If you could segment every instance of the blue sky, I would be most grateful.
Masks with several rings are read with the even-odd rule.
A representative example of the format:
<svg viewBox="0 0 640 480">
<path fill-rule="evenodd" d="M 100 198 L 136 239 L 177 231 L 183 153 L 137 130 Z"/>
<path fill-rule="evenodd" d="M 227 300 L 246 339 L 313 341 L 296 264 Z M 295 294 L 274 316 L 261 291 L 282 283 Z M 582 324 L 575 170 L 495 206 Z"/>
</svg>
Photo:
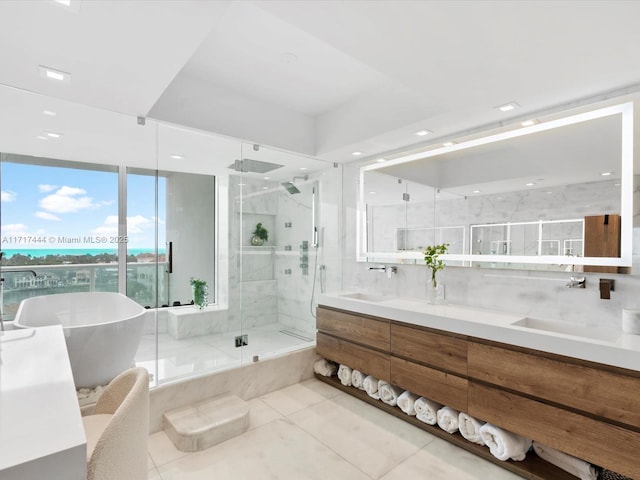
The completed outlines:
<svg viewBox="0 0 640 480">
<path fill-rule="evenodd" d="M 117 248 L 117 238 L 118 226 L 117 212 L 118 172 L 109 172 L 3 162 L 1 182 L 1 240 L 3 249 L 62 248 Z M 153 248 L 155 244 L 155 178 L 151 175 L 128 175 L 127 208 L 128 248 Z M 160 178 L 159 219 L 160 248 L 164 247 L 164 227 L 165 209 L 164 180 Z M 79 237 L 84 241 L 80 244 L 71 244 L 59 241 L 60 237 Z M 26 244 L 24 237 L 36 237 L 38 241 Z M 84 243 L 85 237 L 101 243 Z"/>
</svg>

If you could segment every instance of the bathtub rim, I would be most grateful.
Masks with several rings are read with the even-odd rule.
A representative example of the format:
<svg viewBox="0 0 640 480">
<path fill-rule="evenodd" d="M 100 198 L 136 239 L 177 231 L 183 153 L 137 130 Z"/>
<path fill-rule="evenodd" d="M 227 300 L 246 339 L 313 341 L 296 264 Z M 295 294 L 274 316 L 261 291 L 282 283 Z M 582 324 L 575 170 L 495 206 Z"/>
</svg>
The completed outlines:
<svg viewBox="0 0 640 480">
<path fill-rule="evenodd" d="M 65 326 L 60 324 L 63 329 L 68 329 L 70 330 L 103 326 L 136 319 L 146 314 L 147 310 L 141 305 L 125 295 L 119 292 L 69 292 L 65 293 L 62 293 L 46 295 L 41 295 L 25 299 L 21 301 L 17 311 L 13 320 L 12 320 L 14 328 L 41 328 L 46 325 L 39 326 L 27 325 L 20 322 L 21 314 L 23 309 L 23 305 L 33 299 L 52 297 L 84 295 L 118 296 L 120 298 L 130 302 L 140 309 L 140 311 L 132 315 L 122 318 L 105 322 L 93 323 L 85 325 Z"/>
</svg>

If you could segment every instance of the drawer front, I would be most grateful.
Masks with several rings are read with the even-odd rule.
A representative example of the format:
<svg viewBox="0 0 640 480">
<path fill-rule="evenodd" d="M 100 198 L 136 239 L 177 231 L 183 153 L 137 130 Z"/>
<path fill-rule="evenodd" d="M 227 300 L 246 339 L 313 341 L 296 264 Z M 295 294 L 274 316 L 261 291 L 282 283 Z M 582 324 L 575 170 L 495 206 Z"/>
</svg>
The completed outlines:
<svg viewBox="0 0 640 480">
<path fill-rule="evenodd" d="M 343 364 L 367 374 L 372 375 L 385 381 L 390 382 L 390 375 L 389 354 L 381 352 L 357 345 L 319 332 L 317 336 L 317 346 L 316 350 L 318 355 L 338 363 Z"/>
<path fill-rule="evenodd" d="M 463 411 L 467 411 L 467 389 L 468 383 L 466 379 L 392 356 L 391 361 L 391 379 L 390 383 L 397 386 L 447 406 Z"/>
<path fill-rule="evenodd" d="M 640 478 L 640 462 L 638 462 L 638 446 L 640 446 L 640 433 L 629 430 L 571 412 L 514 394 L 477 384 L 470 380 L 469 385 L 468 414 L 547 445 L 590 462 L 607 468 L 633 478 Z"/>
<path fill-rule="evenodd" d="M 467 374 L 467 341 L 462 339 L 397 324 L 391 324 L 391 350 L 392 354 L 449 371 L 465 375 Z"/>
<path fill-rule="evenodd" d="M 319 307 L 317 310 L 317 316 L 316 321 L 318 330 L 348 340 L 383 350 L 388 352 L 390 344 L 390 326 L 388 320 L 378 320 L 348 313 L 331 310 Z"/>
<path fill-rule="evenodd" d="M 470 342 L 468 352 L 468 376 L 474 378 L 532 396 L 570 407 L 634 427 L 640 427 L 640 378 L 631 377 L 595 368 L 567 363 L 561 361 L 486 345 Z"/>
</svg>

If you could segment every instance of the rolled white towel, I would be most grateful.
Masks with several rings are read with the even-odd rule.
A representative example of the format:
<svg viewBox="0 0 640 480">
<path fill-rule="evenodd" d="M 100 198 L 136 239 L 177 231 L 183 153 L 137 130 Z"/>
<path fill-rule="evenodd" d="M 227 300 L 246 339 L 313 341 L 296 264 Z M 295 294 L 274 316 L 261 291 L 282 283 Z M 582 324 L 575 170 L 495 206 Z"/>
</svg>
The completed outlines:
<svg viewBox="0 0 640 480">
<path fill-rule="evenodd" d="M 386 383 L 379 386 L 378 392 L 381 400 L 385 403 L 391 406 L 396 406 L 398 397 L 402 394 L 402 389 L 390 384 Z"/>
<path fill-rule="evenodd" d="M 437 411 L 442 408 L 442 405 L 438 403 L 423 397 L 419 397 L 414 404 L 414 408 L 416 412 L 416 418 L 424 423 L 431 425 L 435 425 L 437 422 Z"/>
<path fill-rule="evenodd" d="M 534 441 L 533 446 L 534 451 L 543 459 L 565 471 L 583 480 L 596 480 L 598 476 L 597 470 L 590 463 Z"/>
<path fill-rule="evenodd" d="M 415 403 L 418 398 L 418 396 L 408 391 L 404 391 L 397 399 L 397 405 L 402 411 L 408 415 L 415 416 L 416 414 L 415 407 Z"/>
<path fill-rule="evenodd" d="M 370 376 L 365 377 L 363 384 L 364 389 L 367 394 L 372 398 L 379 400 L 380 398 L 378 392 L 378 387 L 379 381 L 376 377 Z"/>
<path fill-rule="evenodd" d="M 485 423 L 479 431 L 484 444 L 488 446 L 492 455 L 500 460 L 505 461 L 510 458 L 516 461 L 524 460 L 527 452 L 531 446 L 531 440 L 488 423 Z"/>
<path fill-rule="evenodd" d="M 351 386 L 352 382 L 352 370 L 350 367 L 341 364 L 338 369 L 338 377 L 343 385 L 346 386 Z"/>
<path fill-rule="evenodd" d="M 332 362 L 325 359 L 320 359 L 314 363 L 314 372 L 318 374 L 326 377 L 330 377 L 336 374 L 337 370 L 337 366 Z"/>
<path fill-rule="evenodd" d="M 458 429 L 458 425 L 459 411 L 456 410 L 450 407 L 445 406 L 437 411 L 437 423 L 440 428 L 447 432 L 451 434 L 455 433 Z"/>
<path fill-rule="evenodd" d="M 352 372 L 351 383 L 352 381 L 352 386 L 357 388 L 361 390 L 364 390 L 364 379 L 367 376 L 358 370 L 353 370 Z"/>
<path fill-rule="evenodd" d="M 465 439 L 469 441 L 481 445 L 485 445 L 479 433 L 479 429 L 484 423 L 474 418 L 463 412 L 460 412 L 458 420 L 459 420 L 459 430 L 461 434 Z"/>
</svg>

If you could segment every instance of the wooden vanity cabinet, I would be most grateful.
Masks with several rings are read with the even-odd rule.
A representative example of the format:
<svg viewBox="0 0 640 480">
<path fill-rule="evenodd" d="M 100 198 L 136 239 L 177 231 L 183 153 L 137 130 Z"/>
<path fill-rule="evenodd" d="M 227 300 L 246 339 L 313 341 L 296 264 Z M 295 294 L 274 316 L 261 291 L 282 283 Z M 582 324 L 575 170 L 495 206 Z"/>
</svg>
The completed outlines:
<svg viewBox="0 0 640 480">
<path fill-rule="evenodd" d="M 319 307 L 316 314 L 317 331 L 317 351 L 319 355 L 338 363 L 343 364 L 390 383 L 390 357 L 389 353 L 390 337 L 390 321 L 386 320 Z"/>
<path fill-rule="evenodd" d="M 468 346 L 468 374 L 472 378 L 546 401 L 574 409 L 625 426 L 640 429 L 640 376 L 633 376 L 633 372 L 621 373 L 621 369 L 615 369 L 552 355 L 507 349 L 492 345 L 470 342 Z"/>
<path fill-rule="evenodd" d="M 385 319 L 320 307 L 317 311 L 317 351 L 319 355 L 388 381 L 392 384 L 562 451 L 632 478 L 640 479 L 640 377 L 640 373 L 586 361 Z M 533 456 L 525 462 L 500 462 L 486 455 L 486 450 L 446 433 L 445 438 L 528 479 L 549 480 L 573 478 Z M 392 413 L 388 406 L 370 399 L 357 390 L 346 388 L 348 392 Z M 397 416 L 437 435 L 439 431 L 401 413 Z"/>
<path fill-rule="evenodd" d="M 468 342 L 468 374 L 470 379 L 468 393 L 468 413 L 472 415 L 567 453 L 633 478 L 640 478 L 640 423 L 640 376 L 635 372 L 571 358 L 510 346 L 482 343 L 478 340 Z"/>
</svg>

